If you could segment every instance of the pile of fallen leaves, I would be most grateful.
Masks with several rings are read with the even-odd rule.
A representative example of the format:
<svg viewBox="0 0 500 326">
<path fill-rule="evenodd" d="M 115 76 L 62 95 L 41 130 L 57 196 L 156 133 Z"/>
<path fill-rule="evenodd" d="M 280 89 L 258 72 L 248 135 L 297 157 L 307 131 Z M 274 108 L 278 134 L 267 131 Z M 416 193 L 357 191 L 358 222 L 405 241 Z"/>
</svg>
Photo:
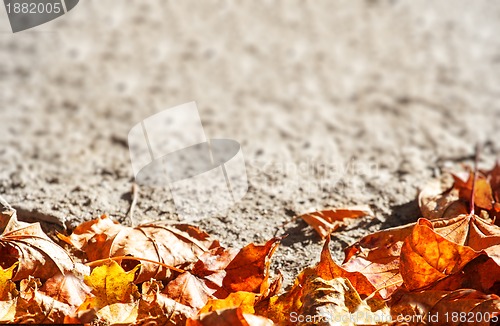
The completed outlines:
<svg viewBox="0 0 500 326">
<path fill-rule="evenodd" d="M 38 223 L 30 224 L 18 221 L 14 210 L 4 202 L 0 220 L 0 323 L 55 323 L 103 325 L 125 324 L 144 325 L 409 325 L 431 324 L 436 325 L 494 325 L 500 321 L 500 228 L 498 225 L 500 212 L 500 164 L 490 171 L 470 172 L 464 175 L 454 175 L 450 186 L 445 179 L 436 181 L 423 190 L 418 197 L 423 217 L 415 223 L 370 234 L 346 249 L 345 261 L 339 265 L 333 260 L 329 250 L 330 234 L 347 220 L 372 214 L 369 209 L 361 207 L 321 211 L 300 216 L 326 239 L 318 265 L 303 270 L 288 291 L 280 293 L 282 275 L 270 271 L 271 258 L 282 238 L 274 238 L 262 245 L 250 244 L 240 250 L 223 247 L 208 234 L 191 225 L 154 223 L 130 227 L 123 226 L 106 216 L 80 224 L 69 237 L 61 234 L 54 240 L 45 234 Z"/>
</svg>

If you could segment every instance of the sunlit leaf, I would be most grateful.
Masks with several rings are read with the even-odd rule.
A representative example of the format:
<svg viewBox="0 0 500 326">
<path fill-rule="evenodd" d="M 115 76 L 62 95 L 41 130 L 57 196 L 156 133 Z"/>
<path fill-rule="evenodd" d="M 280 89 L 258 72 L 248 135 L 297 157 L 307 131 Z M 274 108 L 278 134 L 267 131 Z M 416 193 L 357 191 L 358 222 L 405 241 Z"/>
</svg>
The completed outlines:
<svg viewBox="0 0 500 326">
<path fill-rule="evenodd" d="M 405 239 L 401 252 L 401 257 L 400 270 L 405 286 L 409 289 L 413 290 L 428 286 L 435 282 L 452 274 L 460 272 L 466 264 L 479 255 L 478 252 L 467 246 L 463 246 L 448 240 L 434 231 L 431 222 L 424 219 L 420 219 L 410 236 Z"/>
<path fill-rule="evenodd" d="M 242 308 L 235 308 L 233 309 L 227 309 L 219 311 L 215 311 L 211 313 L 202 315 L 200 318 L 195 320 L 193 319 L 188 320 L 186 324 L 188 326 L 271 326 L 275 324 L 271 320 L 261 316 L 258 316 L 246 313 L 243 312 Z"/>
<path fill-rule="evenodd" d="M 122 267 L 112 260 L 106 265 L 96 267 L 89 276 L 84 277 L 85 282 L 92 290 L 92 295 L 87 297 L 84 303 L 80 306 L 79 310 L 83 310 L 93 308 L 99 309 L 111 304 L 118 303 L 131 303 L 138 299 L 140 295 L 136 286 L 133 282 L 135 277 L 135 273 L 139 266 L 129 272 L 125 272 Z"/>
<path fill-rule="evenodd" d="M 373 216 L 373 213 L 368 206 L 358 206 L 360 207 L 342 208 L 312 212 L 299 216 L 307 223 L 317 231 L 321 238 L 326 238 L 330 234 L 335 231 L 341 226 L 346 224 L 346 219 L 352 219 L 367 216 Z"/>
<path fill-rule="evenodd" d="M 103 214 L 99 219 L 84 223 L 76 228 L 70 237 L 59 236 L 65 241 L 84 251 L 90 261 L 115 257 L 128 256 L 142 258 L 162 263 L 158 264 L 147 261 L 141 262 L 140 270 L 135 282 L 141 283 L 152 278 L 159 279 L 164 279 L 170 276 L 170 269 L 164 266 L 182 266 L 197 261 L 198 257 L 210 249 L 219 246 L 218 242 L 210 238 L 208 234 L 193 226 L 182 224 L 173 225 L 155 224 L 144 224 L 133 228 L 122 226 Z M 121 266 L 131 269 L 134 265 L 130 265 L 128 261 L 124 261 Z"/>
<path fill-rule="evenodd" d="M 12 280 L 15 268 L 17 268 L 18 263 L 17 262 L 9 268 L 4 270 L 1 266 L 0 269 L 0 301 L 6 301 L 11 300 L 19 294 L 14 283 Z"/>
<path fill-rule="evenodd" d="M 26 223 L 18 222 L 15 214 L 13 214 L 8 221 L 2 234 L 0 234 L 0 267 L 8 267 L 18 261 L 19 264 L 12 279 L 16 281 L 24 279 L 30 276 L 37 277 L 41 279 L 47 279 L 58 273 L 64 274 L 74 269 L 74 264 L 72 259 L 67 252 L 48 237 L 43 231 L 39 223 L 30 224 Z"/>
</svg>

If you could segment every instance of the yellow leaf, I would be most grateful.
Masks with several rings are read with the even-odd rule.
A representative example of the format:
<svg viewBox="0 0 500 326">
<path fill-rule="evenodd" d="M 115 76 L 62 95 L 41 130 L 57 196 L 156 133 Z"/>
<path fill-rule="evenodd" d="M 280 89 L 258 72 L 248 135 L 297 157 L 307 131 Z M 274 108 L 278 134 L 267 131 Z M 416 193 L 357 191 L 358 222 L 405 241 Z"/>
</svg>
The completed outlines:
<svg viewBox="0 0 500 326">
<path fill-rule="evenodd" d="M 7 301 L 13 299 L 17 294 L 16 286 L 11 280 L 13 276 L 15 269 L 19 263 L 17 262 L 7 269 L 0 268 L 0 301 Z"/>
<path fill-rule="evenodd" d="M 224 299 L 210 299 L 205 306 L 201 309 L 199 313 L 207 313 L 218 310 L 232 308 L 241 308 L 243 313 L 254 313 L 254 309 L 256 294 L 250 292 L 241 291 L 232 293 Z"/>
<path fill-rule="evenodd" d="M 135 301 L 140 295 L 136 286 L 133 282 L 135 277 L 135 272 L 140 266 L 139 264 L 132 270 L 126 273 L 121 266 L 114 261 L 110 261 L 108 265 L 99 266 L 92 271 L 91 275 L 85 277 L 83 281 L 92 288 L 92 293 L 94 296 L 89 298 L 80 306 L 79 310 L 86 309 L 95 308 L 99 309 L 115 303 L 129 303 Z"/>
</svg>

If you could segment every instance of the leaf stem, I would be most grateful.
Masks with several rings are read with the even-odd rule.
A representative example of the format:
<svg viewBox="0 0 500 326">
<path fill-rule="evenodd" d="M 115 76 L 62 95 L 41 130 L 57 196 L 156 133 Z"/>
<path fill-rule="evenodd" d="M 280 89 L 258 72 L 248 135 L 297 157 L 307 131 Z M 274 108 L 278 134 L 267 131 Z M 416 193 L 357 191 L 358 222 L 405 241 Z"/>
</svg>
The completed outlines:
<svg viewBox="0 0 500 326">
<path fill-rule="evenodd" d="M 129 210 L 127 213 L 128 218 L 129 217 L 132 227 L 136 226 L 135 225 L 134 214 L 135 207 L 137 203 L 138 192 L 138 190 L 139 192 L 137 183 L 134 182 L 132 185 L 131 190 L 131 195 L 132 199 Z"/>
<path fill-rule="evenodd" d="M 470 204 L 470 214 L 472 217 L 475 213 L 475 200 L 476 184 L 478 176 L 478 164 L 480 152 L 480 144 L 477 144 L 475 149 L 474 170 L 473 184 L 472 186 Z"/>
<path fill-rule="evenodd" d="M 117 261 L 118 260 L 126 260 L 145 261 L 151 263 L 157 264 L 164 267 L 177 272 L 183 273 L 186 271 L 181 269 L 156 261 L 145 258 L 136 257 L 128 256 L 117 256 L 115 257 L 111 257 L 97 260 L 86 263 L 87 266 L 92 267 L 108 261 L 111 260 Z"/>
</svg>

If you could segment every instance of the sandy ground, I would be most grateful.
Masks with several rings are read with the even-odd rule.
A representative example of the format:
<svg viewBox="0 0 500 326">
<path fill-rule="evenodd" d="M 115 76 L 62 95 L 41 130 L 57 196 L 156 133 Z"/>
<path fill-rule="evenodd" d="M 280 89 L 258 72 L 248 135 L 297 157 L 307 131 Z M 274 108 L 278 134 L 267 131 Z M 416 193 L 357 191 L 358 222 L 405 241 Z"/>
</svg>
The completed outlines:
<svg viewBox="0 0 500 326">
<path fill-rule="evenodd" d="M 362 204 L 370 205 L 377 217 L 355 221 L 334 235 L 331 249 L 339 261 L 343 259 L 342 248 L 371 231 L 416 220 L 419 212 L 414 200 L 418 190 L 429 179 L 470 160 L 475 143 L 483 143 L 482 164 L 487 167 L 500 152 L 500 5 L 496 2 L 437 1 L 425 4 L 412 1 L 279 1 L 152 1 L 84 0 L 67 15 L 32 30 L 14 34 L 9 31 L 4 11 L 0 12 L 0 178 L 0 193 L 19 211 L 21 218 L 45 221 L 45 228 L 70 229 L 81 221 L 106 213 L 127 224 L 133 178 L 126 139 L 130 127 L 153 113 L 189 101 L 196 100 L 207 136 L 236 139 L 242 144 L 250 187 L 246 196 L 226 214 L 196 222 L 226 245 L 239 247 L 251 242 L 262 242 L 276 235 L 289 234 L 276 254 L 274 267 L 283 271 L 287 284 L 302 268 L 318 259 L 322 240 L 301 220 L 286 224 L 293 216 L 315 209 Z M 141 187 L 134 219 L 179 221 L 170 194 L 163 189 Z"/>
</svg>

